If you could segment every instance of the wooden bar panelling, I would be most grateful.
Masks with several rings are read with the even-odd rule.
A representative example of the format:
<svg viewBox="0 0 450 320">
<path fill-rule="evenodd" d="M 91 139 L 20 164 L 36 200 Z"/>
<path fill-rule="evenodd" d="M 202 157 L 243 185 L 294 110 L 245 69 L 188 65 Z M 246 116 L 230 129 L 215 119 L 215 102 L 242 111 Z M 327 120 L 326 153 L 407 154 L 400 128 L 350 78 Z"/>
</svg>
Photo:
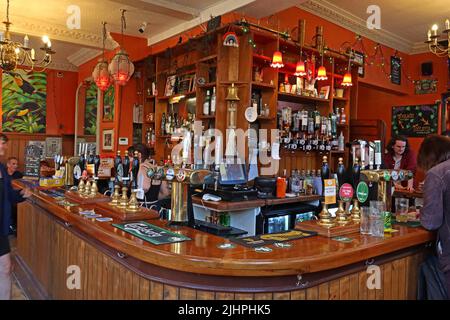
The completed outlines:
<svg viewBox="0 0 450 320">
<path fill-rule="evenodd" d="M 382 290 L 368 290 L 366 282 L 369 275 L 365 270 L 340 275 L 308 288 L 276 292 L 237 292 L 218 290 L 218 292 L 181 287 L 177 285 L 150 281 L 127 267 L 116 256 L 112 256 L 100 250 L 92 244 L 87 242 L 74 233 L 72 225 L 68 227 L 52 218 L 44 210 L 29 203 L 24 203 L 19 208 L 19 228 L 17 253 L 23 263 L 31 269 L 35 278 L 47 292 L 48 297 L 55 299 L 170 299 L 190 300 L 215 299 L 223 300 L 232 299 L 280 299 L 284 300 L 295 299 L 412 299 L 416 297 L 418 267 L 424 257 L 424 253 L 420 251 L 408 256 L 401 256 L 380 265 L 382 276 Z M 69 290 L 66 285 L 68 275 L 66 268 L 71 265 L 78 265 L 81 271 L 81 290 Z"/>
</svg>

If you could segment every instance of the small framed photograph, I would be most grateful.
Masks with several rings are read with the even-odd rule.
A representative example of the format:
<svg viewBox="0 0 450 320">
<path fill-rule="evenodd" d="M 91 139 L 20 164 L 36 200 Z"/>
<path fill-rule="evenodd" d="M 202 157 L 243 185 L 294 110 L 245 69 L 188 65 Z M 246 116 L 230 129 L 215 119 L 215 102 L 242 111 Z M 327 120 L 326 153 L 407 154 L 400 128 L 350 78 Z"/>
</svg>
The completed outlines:
<svg viewBox="0 0 450 320">
<path fill-rule="evenodd" d="M 114 140 L 114 130 L 112 129 L 107 129 L 102 131 L 102 149 L 104 150 L 108 150 L 112 151 L 113 150 Z"/>
<path fill-rule="evenodd" d="M 170 96 L 174 94 L 175 92 L 176 79 L 176 75 L 172 75 L 167 77 L 165 91 L 165 96 Z"/>
<path fill-rule="evenodd" d="M 330 90 L 330 86 L 324 86 L 322 87 L 321 88 L 319 93 L 319 97 L 323 99 L 328 99 L 329 97 Z"/>
<path fill-rule="evenodd" d="M 365 57 L 363 53 L 356 51 L 354 51 L 354 61 L 360 65 L 358 68 L 358 73 L 359 77 L 363 78 L 365 74 Z"/>
<path fill-rule="evenodd" d="M 191 88 L 192 77 L 185 77 L 187 78 L 180 79 L 178 89 L 178 93 L 181 94 L 189 92 Z"/>
</svg>

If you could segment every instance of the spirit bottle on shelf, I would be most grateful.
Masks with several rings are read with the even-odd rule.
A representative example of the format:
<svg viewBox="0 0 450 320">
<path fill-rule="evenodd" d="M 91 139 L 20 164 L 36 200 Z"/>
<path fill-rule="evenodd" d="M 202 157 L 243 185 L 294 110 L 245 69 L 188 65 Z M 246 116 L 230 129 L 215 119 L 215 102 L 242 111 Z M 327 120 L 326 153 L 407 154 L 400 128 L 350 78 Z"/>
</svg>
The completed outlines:
<svg viewBox="0 0 450 320">
<path fill-rule="evenodd" d="M 341 108 L 341 119 L 340 117 L 341 122 L 339 123 L 343 124 L 346 124 L 346 116 L 344 108 Z"/>
<path fill-rule="evenodd" d="M 317 110 L 315 110 L 314 113 L 314 130 L 316 131 L 320 130 L 321 124 L 321 116 L 319 111 Z"/>
<path fill-rule="evenodd" d="M 161 135 L 163 135 L 163 136 L 167 134 L 166 131 L 166 117 L 165 113 L 162 114 L 161 127 Z"/>
<path fill-rule="evenodd" d="M 207 90 L 205 99 L 203 103 L 203 115 L 209 115 L 210 113 L 210 102 L 211 104 L 210 92 L 211 91 Z"/>
<path fill-rule="evenodd" d="M 210 113 L 211 115 L 215 115 L 216 107 L 216 90 L 214 86 L 213 88 L 213 92 L 211 98 L 210 109 Z"/>
</svg>

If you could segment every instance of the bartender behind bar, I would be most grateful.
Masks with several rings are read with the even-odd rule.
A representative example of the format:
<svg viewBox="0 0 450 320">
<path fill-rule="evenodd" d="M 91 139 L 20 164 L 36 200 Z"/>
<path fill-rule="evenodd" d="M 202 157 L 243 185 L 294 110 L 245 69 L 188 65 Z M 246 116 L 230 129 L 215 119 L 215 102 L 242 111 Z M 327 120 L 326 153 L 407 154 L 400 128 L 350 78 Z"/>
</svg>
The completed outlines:
<svg viewBox="0 0 450 320">
<path fill-rule="evenodd" d="M 410 148 L 408 140 L 405 136 L 393 136 L 387 146 L 387 152 L 384 156 L 384 162 L 387 169 L 404 170 L 411 170 L 415 176 L 417 166 L 416 159 L 416 155 Z M 397 189 L 410 191 L 414 191 L 414 179 L 410 179 L 410 180 L 402 182 L 395 182 L 395 188 Z"/>
</svg>

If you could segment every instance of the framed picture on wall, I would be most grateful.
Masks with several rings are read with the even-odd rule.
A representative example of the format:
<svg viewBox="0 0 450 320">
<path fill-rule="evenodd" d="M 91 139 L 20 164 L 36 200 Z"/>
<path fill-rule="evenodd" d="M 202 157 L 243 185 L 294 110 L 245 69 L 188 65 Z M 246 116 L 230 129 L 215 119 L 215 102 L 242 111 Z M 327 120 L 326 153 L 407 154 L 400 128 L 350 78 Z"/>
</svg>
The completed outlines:
<svg viewBox="0 0 450 320">
<path fill-rule="evenodd" d="M 354 51 L 354 61 L 360 65 L 358 68 L 358 76 L 362 78 L 365 76 L 365 57 L 363 53 L 356 51 Z"/>
<path fill-rule="evenodd" d="M 172 75 L 167 77 L 165 89 L 165 96 L 170 96 L 174 94 L 175 92 L 176 79 L 176 75 Z"/>
<path fill-rule="evenodd" d="M 102 131 L 102 149 L 105 150 L 113 150 L 114 140 L 114 130 L 112 129 L 107 129 Z"/>
<path fill-rule="evenodd" d="M 104 92 L 103 97 L 103 117 L 102 121 L 105 122 L 109 122 L 113 121 L 114 117 L 114 94 L 115 94 L 114 90 L 114 86 L 111 86 Z"/>
</svg>

